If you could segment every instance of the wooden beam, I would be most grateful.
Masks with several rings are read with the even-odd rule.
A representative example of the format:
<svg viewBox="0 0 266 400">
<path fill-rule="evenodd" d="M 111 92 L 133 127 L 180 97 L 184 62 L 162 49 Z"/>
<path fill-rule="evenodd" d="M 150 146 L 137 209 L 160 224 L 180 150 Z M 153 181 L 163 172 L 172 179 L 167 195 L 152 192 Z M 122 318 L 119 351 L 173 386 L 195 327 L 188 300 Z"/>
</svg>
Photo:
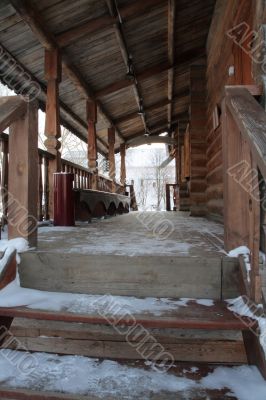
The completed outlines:
<svg viewBox="0 0 266 400">
<path fill-rule="evenodd" d="M 192 50 L 179 54 L 178 60 L 178 64 L 170 65 L 167 61 L 167 63 L 158 64 L 136 73 L 136 77 L 138 82 L 151 78 L 153 76 L 158 75 L 169 70 L 174 67 L 176 74 L 181 74 L 187 71 L 189 68 L 190 63 L 197 60 L 205 55 L 205 49 L 201 48 Z M 99 99 L 100 98 L 128 87 L 132 86 L 134 83 L 128 79 L 123 79 L 107 86 L 95 92 L 95 98 Z"/>
<path fill-rule="evenodd" d="M 11 3 L 16 11 L 23 20 L 30 28 L 36 37 L 43 46 L 44 48 L 49 50 L 54 49 L 58 49 L 59 47 L 54 36 L 47 29 L 45 23 L 41 18 L 39 14 L 34 8 L 32 4 L 27 0 L 10 0 Z M 73 82 L 77 89 L 86 100 L 96 100 L 94 95 L 92 91 L 88 85 L 82 77 L 80 73 L 77 73 L 77 69 L 71 62 L 71 65 L 64 51 L 62 49 L 61 54 L 63 67 L 69 79 Z M 100 103 L 98 103 L 99 109 L 103 114 L 103 117 L 108 120 L 111 126 L 115 126 L 112 120 L 107 116 L 102 108 Z M 117 130 L 118 135 L 121 140 L 123 140 L 122 134 Z"/>
<path fill-rule="evenodd" d="M 170 100 L 166 98 L 155 103 L 147 107 L 145 107 L 145 112 L 150 112 L 155 110 L 159 108 L 162 108 L 166 106 L 173 101 L 174 102 L 183 97 L 185 97 L 189 96 L 190 92 L 188 88 L 187 88 L 175 94 L 172 100 Z M 136 118 L 138 110 L 134 111 L 136 112 L 133 112 L 123 115 L 115 120 L 115 123 L 118 124 L 126 122 L 132 119 Z"/>
<path fill-rule="evenodd" d="M 154 136 L 167 131 L 167 121 L 163 120 L 161 121 L 160 121 L 154 126 L 150 127 L 150 136 Z M 181 113 L 174 116 L 173 125 L 177 123 L 178 121 L 183 120 L 188 120 L 188 113 L 186 112 L 182 113 Z M 126 138 L 126 143 L 132 139 L 136 138 L 145 134 L 146 133 L 142 130 L 143 131 L 139 131 L 134 134 L 127 137 Z"/>
<path fill-rule="evenodd" d="M 170 65 L 174 65 L 175 57 L 175 33 L 176 11 L 176 0 L 168 0 L 168 61 Z M 174 88 L 174 68 L 171 68 L 168 72 L 168 98 L 170 102 L 168 105 L 167 115 L 168 119 L 168 129 L 171 130 L 172 121 L 172 117 L 173 103 L 172 103 Z"/>
<path fill-rule="evenodd" d="M 177 144 L 176 139 L 171 138 L 168 136 L 141 136 L 134 139 L 132 139 L 126 142 L 128 148 L 129 147 L 134 147 L 146 144 L 162 143 L 164 144 L 173 145 Z"/>
<path fill-rule="evenodd" d="M 5 97 L 1 97 L 0 100 L 0 107 L 1 111 L 0 116 L 0 130 L 1 132 L 5 130 L 7 128 L 14 122 L 22 116 L 24 115 L 27 109 L 27 103 L 21 97 L 17 96 L 7 96 Z"/>
<path fill-rule="evenodd" d="M 138 82 L 135 75 L 135 70 L 133 61 L 130 55 L 130 52 L 127 44 L 123 27 L 122 18 L 119 11 L 116 1 L 112 0 L 106 0 L 106 2 L 112 17 L 117 17 L 118 21 L 113 26 L 114 31 L 117 39 L 120 50 L 126 69 L 128 68 L 130 61 L 131 63 L 132 72 L 134 76 L 133 83 L 133 92 L 138 106 L 138 110 L 143 109 L 143 99 Z M 147 124 L 144 112 L 139 115 L 143 123 L 145 131 L 149 131 L 148 130 Z"/>
<path fill-rule="evenodd" d="M 120 20 L 115 16 L 108 16 L 104 15 L 99 17 L 95 19 L 90 20 L 82 25 L 72 28 L 56 36 L 57 43 L 61 47 L 67 46 L 72 43 L 76 42 L 81 37 L 94 34 L 105 29 L 111 28 L 113 24 L 115 24 Z M 155 7 L 165 3 L 167 0 L 135 0 L 134 2 L 124 6 L 120 10 L 120 14 L 123 21 L 131 19 L 143 14 L 148 11 L 150 11 L 151 7 Z"/>
</svg>

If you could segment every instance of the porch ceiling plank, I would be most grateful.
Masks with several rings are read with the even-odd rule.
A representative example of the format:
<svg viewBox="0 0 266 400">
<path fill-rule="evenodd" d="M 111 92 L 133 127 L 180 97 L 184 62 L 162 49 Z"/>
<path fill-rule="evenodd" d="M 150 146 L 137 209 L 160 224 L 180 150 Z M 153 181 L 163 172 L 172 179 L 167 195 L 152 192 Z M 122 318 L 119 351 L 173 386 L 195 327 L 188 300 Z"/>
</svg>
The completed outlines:
<svg viewBox="0 0 266 400">
<path fill-rule="evenodd" d="M 186 52 L 179 54 L 178 60 L 178 64 L 171 65 L 167 62 L 162 63 L 148 68 L 136 74 L 137 80 L 142 81 L 147 79 L 155 75 L 158 75 L 171 69 L 174 68 L 176 74 L 180 74 L 184 72 L 187 68 L 187 64 L 191 63 L 197 60 L 205 55 L 205 48 L 198 48 L 196 49 L 190 50 Z M 98 99 L 105 96 L 118 91 L 122 89 L 133 85 L 133 82 L 128 79 L 123 79 L 95 92 L 95 97 Z"/>
<path fill-rule="evenodd" d="M 64 47 L 74 42 L 80 38 L 86 35 L 95 33 L 111 27 L 111 26 L 119 21 L 116 16 L 101 16 L 85 23 L 81 25 L 70 29 L 65 32 L 58 34 L 56 38 L 57 42 L 60 47 Z M 138 16 L 150 10 L 151 7 L 154 7 L 163 3 L 167 0 L 135 0 L 134 2 L 124 6 L 120 10 L 120 14 L 123 20 L 128 20 Z"/>
<path fill-rule="evenodd" d="M 112 17 L 117 17 L 117 22 L 113 26 L 114 31 L 117 39 L 121 54 L 126 68 L 128 68 L 129 61 L 131 56 L 126 40 L 125 35 L 123 28 L 122 18 L 116 2 L 115 0 L 105 0 L 107 4 L 109 10 Z M 136 77 L 133 80 L 133 91 L 139 111 L 142 107 L 143 103 L 143 99 Z M 147 122 L 146 120 L 145 113 L 139 115 L 143 123 L 145 132 L 149 131 L 148 130 Z M 135 71 L 134 67 L 134 63 L 132 59 L 131 59 L 133 71 Z"/>
<path fill-rule="evenodd" d="M 189 88 L 186 88 L 178 93 L 177 92 L 171 101 L 167 98 L 166 98 L 155 103 L 147 107 L 145 107 L 145 112 L 150 112 L 155 110 L 166 106 L 178 99 L 183 97 L 187 97 L 190 93 Z M 122 123 L 130 120 L 135 118 L 137 114 L 137 111 L 122 116 L 115 120 L 116 124 Z"/>
<path fill-rule="evenodd" d="M 176 0 L 168 0 L 168 61 L 170 65 L 174 65 L 175 57 L 175 34 L 176 12 Z M 172 120 L 172 116 L 173 106 L 172 104 L 174 88 L 174 68 L 170 68 L 168 72 L 168 95 L 169 103 L 167 109 L 168 125 L 168 129 L 171 130 Z"/>
<path fill-rule="evenodd" d="M 24 115 L 27 109 L 27 103 L 22 97 L 18 96 L 8 96 L 4 97 L 0 97 L 0 132 L 4 131 L 7 128 L 14 122 L 20 118 Z"/>
<path fill-rule="evenodd" d="M 36 37 L 39 41 L 46 49 L 59 48 L 55 36 L 46 30 L 45 24 L 38 13 L 33 7 L 28 0 L 10 0 L 10 2 L 16 11 L 27 25 L 28 25 Z M 82 78 L 80 73 L 77 73 L 77 68 L 73 64 L 68 61 L 67 54 L 63 51 L 61 51 L 63 67 L 68 77 L 75 85 L 77 89 L 86 100 L 96 100 L 94 95 L 92 91 L 87 84 Z M 100 111 L 111 126 L 115 126 L 113 122 L 108 115 L 105 114 L 100 103 L 98 101 L 97 103 Z M 120 140 L 124 141 L 122 134 L 116 129 L 118 135 Z"/>
</svg>

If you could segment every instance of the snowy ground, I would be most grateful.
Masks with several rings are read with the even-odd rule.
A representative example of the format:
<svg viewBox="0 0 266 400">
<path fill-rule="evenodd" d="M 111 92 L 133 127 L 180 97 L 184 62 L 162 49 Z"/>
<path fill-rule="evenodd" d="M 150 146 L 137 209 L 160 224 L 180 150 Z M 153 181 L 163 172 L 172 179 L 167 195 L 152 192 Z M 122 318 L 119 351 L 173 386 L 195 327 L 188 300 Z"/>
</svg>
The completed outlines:
<svg viewBox="0 0 266 400">
<path fill-rule="evenodd" d="M 137 255 L 171 255 L 188 256 L 221 255 L 223 252 L 223 228 L 220 224 L 201 218 L 190 218 L 188 213 L 145 212 L 145 213 L 138 212 L 136 213 L 132 213 L 107 219 L 95 220 L 89 224 L 82 224 L 76 227 L 70 228 L 52 227 L 39 227 L 39 251 L 46 251 L 85 254 L 107 254 L 128 255 L 132 256 Z"/>
<path fill-rule="evenodd" d="M 27 354 L 9 350 L 1 350 L 0 355 L 0 385 L 5 387 L 35 390 L 39 392 L 46 391 L 85 395 L 92 395 L 100 399 L 140 399 L 145 400 L 152 399 L 155 394 L 158 398 L 194 400 L 196 394 L 204 394 L 206 390 L 227 389 L 226 394 L 233 396 L 240 400 L 266 400 L 266 383 L 255 367 L 244 366 L 231 368 L 225 367 L 217 367 L 205 377 L 197 376 L 198 367 L 190 368 L 190 372 L 183 369 L 183 373 L 173 374 L 174 370 L 166 373 L 160 373 L 147 366 L 146 368 L 123 365 L 117 362 L 107 360 L 103 361 L 77 356 L 61 356 L 42 353 Z M 206 393 L 206 397 L 199 397 L 206 399 L 210 398 Z"/>
</svg>

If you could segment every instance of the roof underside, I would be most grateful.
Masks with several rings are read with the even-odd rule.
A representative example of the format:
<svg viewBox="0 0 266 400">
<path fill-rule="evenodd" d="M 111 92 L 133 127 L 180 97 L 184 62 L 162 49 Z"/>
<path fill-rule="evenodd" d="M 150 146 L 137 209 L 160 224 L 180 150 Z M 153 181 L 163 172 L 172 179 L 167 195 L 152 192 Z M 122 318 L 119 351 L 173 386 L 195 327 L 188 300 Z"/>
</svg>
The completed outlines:
<svg viewBox="0 0 266 400">
<path fill-rule="evenodd" d="M 206 42 L 216 0 L 153 0 L 74 0 L 32 0 L 27 2 L 35 12 L 34 17 L 54 40 L 62 52 L 63 59 L 69 64 L 93 98 L 97 100 L 100 111 L 97 126 L 100 152 L 106 153 L 108 148 L 106 130 L 112 124 L 117 128 L 116 149 L 122 141 L 138 136 L 144 136 L 145 130 L 152 134 L 158 134 L 174 126 L 178 119 L 184 119 L 189 109 L 189 68 L 191 64 L 200 62 L 205 54 Z M 0 45 L 14 57 L 23 68 L 27 71 L 41 84 L 42 91 L 39 96 L 41 109 L 45 107 L 46 80 L 44 74 L 44 43 L 32 29 L 32 25 L 15 10 L 17 4 L 25 1 L 0 0 Z M 61 112 L 62 123 L 78 136 L 87 140 L 87 128 L 84 89 L 83 92 L 72 78 L 64 67 L 60 91 Z M 136 81 L 127 78 L 127 65 L 124 51 L 125 47 L 132 60 Z M 9 78 L 16 73 L 16 84 L 21 79 L 15 71 L 9 71 Z M 141 101 L 145 115 L 138 115 Z M 123 19 L 119 26 L 119 14 Z M 2 73 L 2 80 L 6 83 Z"/>
</svg>

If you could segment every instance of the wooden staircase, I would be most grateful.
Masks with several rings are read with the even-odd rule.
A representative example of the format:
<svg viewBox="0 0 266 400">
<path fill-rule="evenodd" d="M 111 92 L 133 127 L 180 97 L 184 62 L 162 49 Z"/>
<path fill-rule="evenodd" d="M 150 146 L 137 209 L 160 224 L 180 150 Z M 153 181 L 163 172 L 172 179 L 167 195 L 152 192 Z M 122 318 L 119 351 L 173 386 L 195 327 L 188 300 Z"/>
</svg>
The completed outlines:
<svg viewBox="0 0 266 400">
<path fill-rule="evenodd" d="M 96 312 L 84 313 L 73 313 L 66 308 L 57 312 L 49 310 L 23 307 L 0 308 L 1 322 L 10 331 L 2 337 L 2 348 L 24 351 L 53 353 L 63 355 L 73 355 L 115 360 L 136 367 L 147 368 L 142 359 L 152 361 L 164 360 L 166 352 L 173 357 L 173 366 L 169 369 L 170 373 L 176 374 L 181 365 L 185 363 L 187 367 L 199 365 L 199 375 L 204 376 L 204 370 L 211 368 L 212 364 L 232 365 L 247 364 L 250 360 L 250 329 L 257 329 L 257 321 L 247 318 L 240 318 L 228 309 L 226 301 L 220 300 L 204 301 L 177 299 L 181 303 L 178 308 L 159 312 L 133 312 L 122 314 L 109 312 L 103 315 Z M 96 399 L 98 396 L 76 396 L 57 393 L 39 393 L 26 387 L 19 390 L 4 385 L 0 386 L 0 399 L 44 399 L 48 400 L 65 399 Z M 2 287 L 13 281 L 16 271 L 15 253 L 8 258 L 6 267 L 1 277 Z M 190 399 L 223 399 L 225 391 L 213 392 L 206 392 Z M 259 356 L 257 364 L 266 379 L 265 362 Z M 172 399 L 171 395 L 162 394 L 151 398 L 166 399 Z M 164 352 L 161 356 L 156 349 L 157 343 Z M 143 348 L 145 344 L 145 354 L 150 354 L 146 359 L 143 355 Z M 116 294 L 111 298 L 116 301 Z M 180 395 L 180 399 L 187 398 Z"/>
</svg>

